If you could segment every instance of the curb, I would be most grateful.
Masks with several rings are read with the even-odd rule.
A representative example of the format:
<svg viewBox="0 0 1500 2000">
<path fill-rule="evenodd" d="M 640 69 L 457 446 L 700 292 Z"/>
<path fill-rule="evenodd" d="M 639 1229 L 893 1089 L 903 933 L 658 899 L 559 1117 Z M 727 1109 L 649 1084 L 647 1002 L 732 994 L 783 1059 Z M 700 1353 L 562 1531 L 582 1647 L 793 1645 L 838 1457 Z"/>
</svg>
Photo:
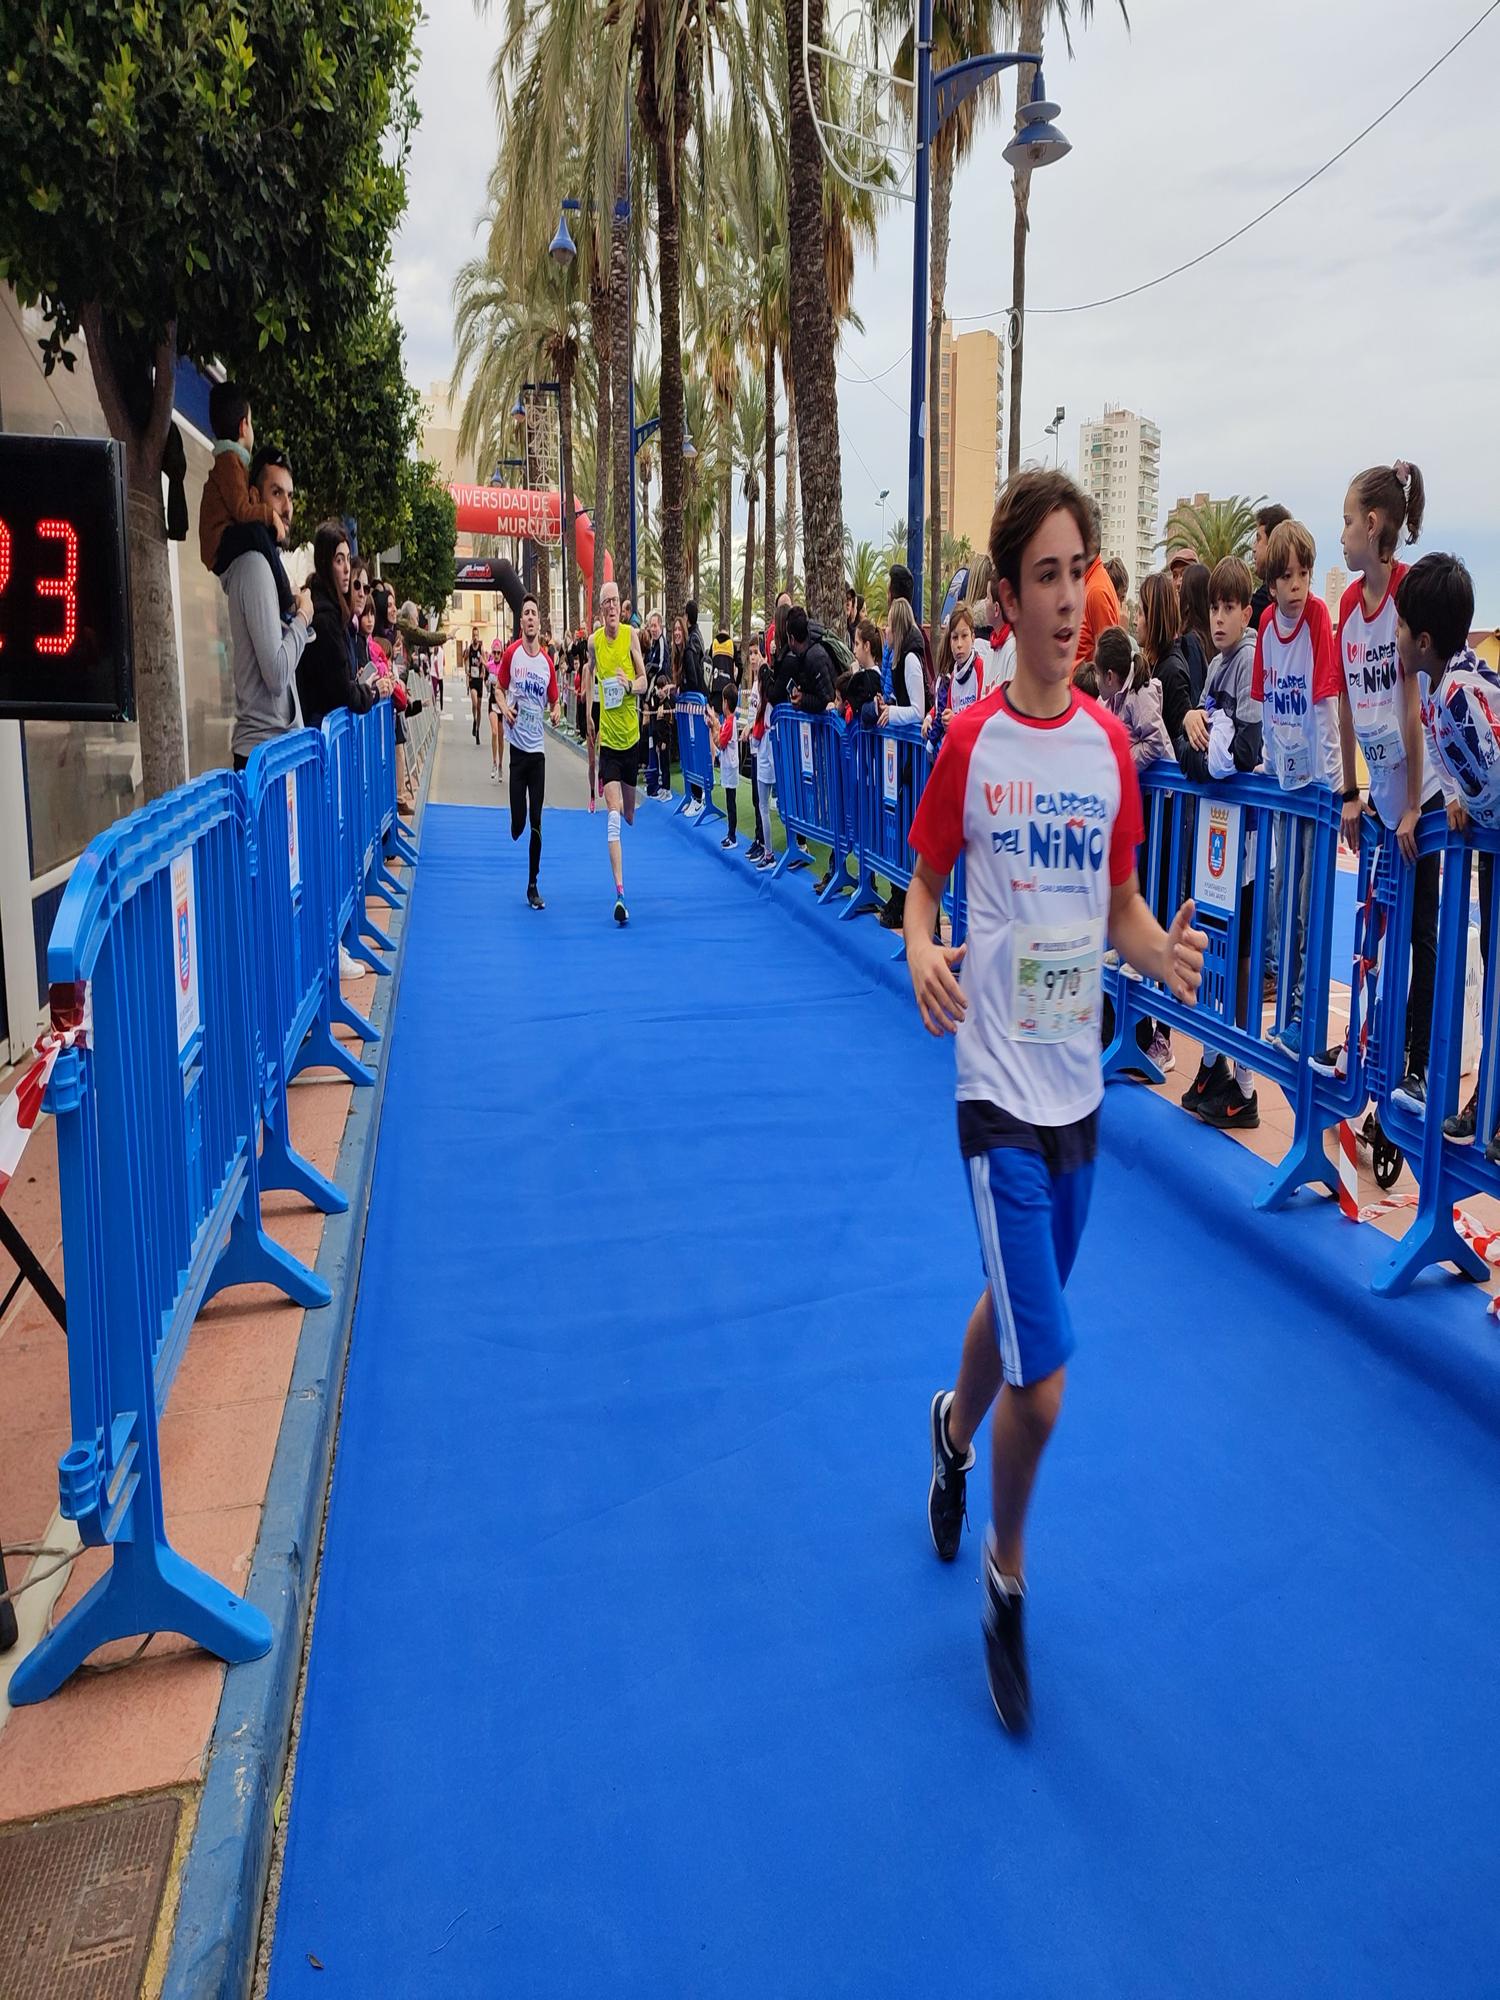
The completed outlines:
<svg viewBox="0 0 1500 2000">
<path fill-rule="evenodd" d="M 375 1085 L 352 1096 L 333 1177 L 351 1193 L 348 1212 L 327 1218 L 315 1267 L 334 1293 L 331 1305 L 305 1314 L 266 1494 L 246 1600 L 264 1612 L 273 1627 L 272 1650 L 260 1660 L 228 1669 L 210 1743 L 194 1829 L 183 1868 L 161 2000 L 242 2000 L 251 1988 L 271 1853 L 273 1804 L 284 1770 L 327 1500 L 344 1374 L 349 1348 L 396 1005 L 404 966 L 412 900 L 396 916 L 396 962 L 371 999 L 370 1017 L 381 1032 Z M 436 753 L 425 766 L 418 811 L 408 826 L 420 831 Z M 411 868 L 406 879 L 415 887 L 419 870 Z"/>
</svg>

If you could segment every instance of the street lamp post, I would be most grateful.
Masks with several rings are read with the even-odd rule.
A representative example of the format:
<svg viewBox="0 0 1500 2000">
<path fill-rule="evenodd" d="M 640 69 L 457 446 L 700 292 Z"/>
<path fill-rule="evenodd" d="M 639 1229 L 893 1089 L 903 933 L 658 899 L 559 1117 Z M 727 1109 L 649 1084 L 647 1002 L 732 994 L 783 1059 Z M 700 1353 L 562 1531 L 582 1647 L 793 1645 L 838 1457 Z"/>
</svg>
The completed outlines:
<svg viewBox="0 0 1500 2000">
<path fill-rule="evenodd" d="M 1045 428 L 1046 434 L 1053 436 L 1055 449 L 1054 458 L 1054 468 L 1057 469 L 1060 461 L 1060 431 L 1066 415 L 1065 407 L 1060 405 L 1056 407 L 1054 419 Z"/>
<path fill-rule="evenodd" d="M 886 505 L 889 495 L 889 489 L 882 489 L 877 498 L 881 509 L 881 543 L 883 551 L 886 541 Z"/>
<path fill-rule="evenodd" d="M 931 152 L 936 136 L 957 107 L 993 76 L 1007 69 L 1031 65 L 1035 73 L 1025 123 L 1002 153 L 1007 165 L 1034 169 L 1062 158 L 1071 147 L 1053 123 L 1060 108 L 1046 101 L 1039 53 L 997 53 L 964 58 L 934 75 L 932 65 L 934 0 L 918 0 L 915 97 L 915 178 L 907 548 L 907 566 L 912 571 L 914 607 L 919 611 L 923 600 L 923 547 L 925 536 L 925 451 L 928 437 L 927 382 L 927 325 Z"/>
</svg>

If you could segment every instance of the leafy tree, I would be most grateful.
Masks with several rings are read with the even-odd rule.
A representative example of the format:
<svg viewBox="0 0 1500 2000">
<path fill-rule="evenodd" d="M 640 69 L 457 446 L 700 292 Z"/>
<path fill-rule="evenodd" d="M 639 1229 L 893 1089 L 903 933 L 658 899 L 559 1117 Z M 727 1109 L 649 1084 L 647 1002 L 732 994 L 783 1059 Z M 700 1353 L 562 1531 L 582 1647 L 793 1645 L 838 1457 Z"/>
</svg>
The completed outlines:
<svg viewBox="0 0 1500 2000">
<path fill-rule="evenodd" d="M 1233 555 L 1247 560 L 1254 546 L 1257 525 L 1256 510 L 1265 504 L 1264 496 L 1254 501 L 1237 495 L 1224 500 L 1177 505 L 1168 516 L 1165 535 L 1158 545 L 1163 548 L 1188 547 L 1210 570 L 1222 559 Z"/>
<path fill-rule="evenodd" d="M 403 469 L 402 500 L 407 524 L 403 535 L 401 560 L 392 569 L 403 595 L 415 601 L 420 609 L 440 611 L 454 590 L 457 509 L 440 468 L 429 460 L 409 460 Z"/>
<path fill-rule="evenodd" d="M 251 397 L 257 443 L 274 442 L 287 452 L 292 462 L 299 536 L 307 538 L 318 521 L 331 517 L 353 517 L 361 549 L 368 558 L 403 538 L 406 531 L 407 466 L 420 438 L 420 402 L 405 378 L 400 330 L 389 290 L 385 289 L 337 348 L 268 344 L 239 376 Z"/>
<path fill-rule="evenodd" d="M 301 0 L 248 10 L 237 0 L 89 0 L 73 7 L 0 5 L 0 277 L 46 316 L 45 364 L 72 366 L 71 341 L 82 330 L 106 423 L 125 447 L 134 646 L 145 791 L 154 797 L 184 778 L 185 760 L 160 478 L 179 354 L 238 370 L 270 345 L 309 339 L 333 352 L 377 289 L 390 233 L 404 208 L 406 146 L 415 115 L 412 85 L 419 0 L 363 0 L 357 9 Z"/>
</svg>

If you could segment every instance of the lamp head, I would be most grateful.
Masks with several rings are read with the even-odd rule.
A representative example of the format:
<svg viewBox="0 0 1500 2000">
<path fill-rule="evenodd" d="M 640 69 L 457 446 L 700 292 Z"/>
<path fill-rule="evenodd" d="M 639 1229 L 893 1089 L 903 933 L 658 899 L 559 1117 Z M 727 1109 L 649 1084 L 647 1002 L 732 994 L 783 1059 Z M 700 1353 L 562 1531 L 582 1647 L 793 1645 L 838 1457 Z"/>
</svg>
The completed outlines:
<svg viewBox="0 0 1500 2000">
<path fill-rule="evenodd" d="M 1060 107 L 1047 99 L 1042 71 L 1039 66 L 1035 73 L 1031 97 L 1026 107 L 1026 121 L 1003 151 L 1003 158 L 1011 168 L 1034 170 L 1063 158 L 1071 149 L 1071 144 L 1057 128 L 1055 121 L 1060 114 Z"/>
<path fill-rule="evenodd" d="M 565 211 L 560 214 L 558 228 L 549 246 L 549 256 L 558 267 L 565 269 L 573 263 L 576 257 L 576 245 L 569 230 L 567 216 Z"/>
<path fill-rule="evenodd" d="M 694 459 L 697 455 L 696 448 L 689 434 L 684 427 L 682 449 L 682 454 L 685 459 Z"/>
</svg>

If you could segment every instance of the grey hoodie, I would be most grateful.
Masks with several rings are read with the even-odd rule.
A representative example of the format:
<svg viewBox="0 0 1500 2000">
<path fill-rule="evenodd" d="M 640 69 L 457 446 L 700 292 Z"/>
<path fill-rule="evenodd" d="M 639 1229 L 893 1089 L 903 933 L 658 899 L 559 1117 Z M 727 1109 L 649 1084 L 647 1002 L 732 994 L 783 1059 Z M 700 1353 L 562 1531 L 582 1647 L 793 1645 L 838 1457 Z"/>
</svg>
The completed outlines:
<svg viewBox="0 0 1500 2000">
<path fill-rule="evenodd" d="M 1232 730 L 1233 763 L 1235 771 L 1252 772 L 1260 767 L 1263 757 L 1263 706 L 1250 693 L 1257 636 L 1248 625 L 1238 644 L 1230 652 L 1215 655 L 1208 668 L 1204 694 L 1204 707 L 1211 707 L 1215 716 L 1228 714 Z M 1211 777 L 1208 753 L 1194 750 L 1184 736 L 1179 745 L 1179 761 L 1185 775 L 1200 781 Z"/>
<path fill-rule="evenodd" d="M 247 759 L 256 746 L 303 725 L 296 683 L 296 668 L 307 641 L 308 629 L 297 616 L 282 626 L 274 577 L 264 555 L 253 550 L 233 560 L 222 578 L 230 613 L 235 720 L 231 740 L 231 754 Z"/>
</svg>

